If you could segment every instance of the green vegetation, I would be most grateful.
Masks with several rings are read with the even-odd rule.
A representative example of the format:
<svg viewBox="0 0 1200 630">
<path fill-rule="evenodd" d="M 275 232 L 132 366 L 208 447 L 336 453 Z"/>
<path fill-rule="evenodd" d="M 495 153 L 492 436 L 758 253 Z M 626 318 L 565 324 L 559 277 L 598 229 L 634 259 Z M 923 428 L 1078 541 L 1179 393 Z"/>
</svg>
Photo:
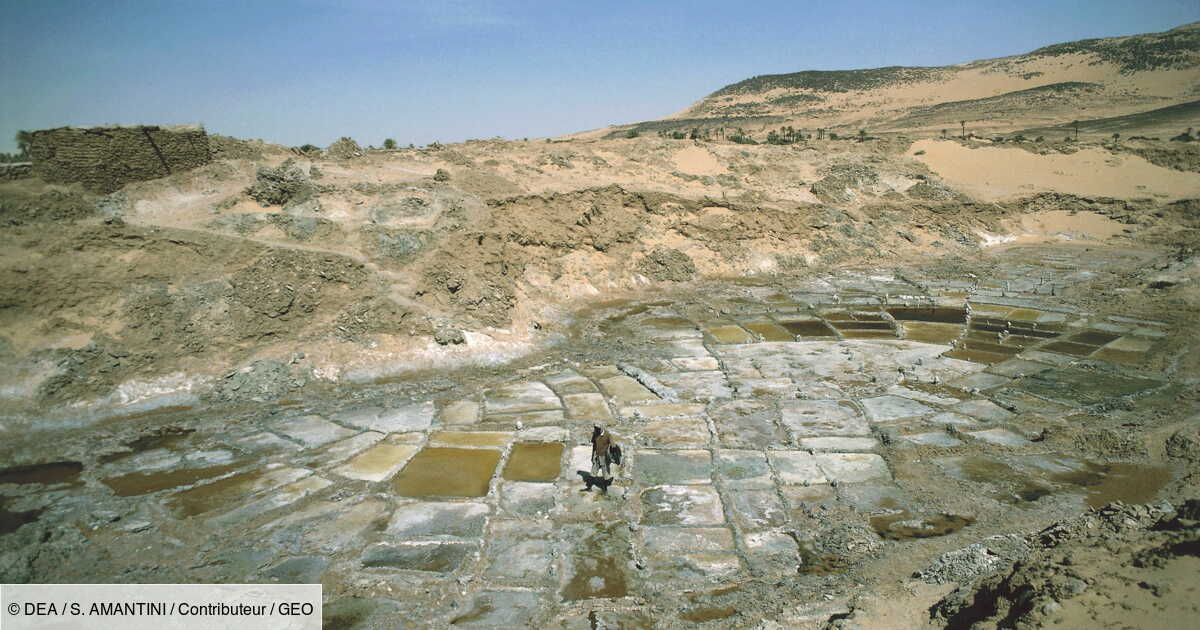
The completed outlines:
<svg viewBox="0 0 1200 630">
<path fill-rule="evenodd" d="M 894 85 L 933 80 L 941 76 L 943 71 L 937 68 L 891 66 L 883 68 L 855 70 L 829 71 L 804 71 L 790 74 L 760 75 L 729 85 L 711 94 L 709 98 L 730 95 L 758 93 L 773 89 L 805 89 L 817 92 L 845 92 L 853 90 L 865 90 Z"/>
<path fill-rule="evenodd" d="M 627 137 L 631 131 L 644 135 L 656 135 L 660 137 L 679 139 L 687 139 L 693 129 L 700 129 L 702 133 L 716 134 L 716 137 L 722 137 L 719 130 L 741 126 L 765 125 L 781 122 L 786 119 L 780 116 L 734 117 L 721 116 L 715 117 L 658 120 L 640 122 L 623 128 L 615 129 L 605 135 L 605 139 Z"/>
<path fill-rule="evenodd" d="M 27 162 L 31 160 L 30 151 L 32 144 L 32 132 L 21 130 L 16 133 L 15 138 L 18 148 L 17 153 L 0 153 L 0 163 L 12 163 Z"/>
<path fill-rule="evenodd" d="M 1113 39 L 1090 39 L 1048 46 L 1031 52 L 1030 56 L 1058 56 L 1072 54 L 1091 54 L 1106 62 L 1116 64 L 1122 74 L 1161 69 L 1183 69 L 1195 66 L 1200 48 L 1200 29 L 1186 28 L 1160 33 Z"/>
<path fill-rule="evenodd" d="M 800 93 L 801 94 L 788 95 L 769 99 L 767 102 L 773 105 L 782 106 L 801 105 L 824 102 L 825 99 L 814 94 Z"/>
<path fill-rule="evenodd" d="M 803 130 L 797 130 L 790 126 L 785 126 L 776 131 L 769 131 L 767 138 L 767 143 L 780 145 L 793 144 L 811 137 L 803 135 Z"/>
<path fill-rule="evenodd" d="M 393 150 L 397 148 L 397 144 L 395 140 L 390 138 L 384 140 L 383 144 L 383 148 L 389 150 Z"/>
</svg>

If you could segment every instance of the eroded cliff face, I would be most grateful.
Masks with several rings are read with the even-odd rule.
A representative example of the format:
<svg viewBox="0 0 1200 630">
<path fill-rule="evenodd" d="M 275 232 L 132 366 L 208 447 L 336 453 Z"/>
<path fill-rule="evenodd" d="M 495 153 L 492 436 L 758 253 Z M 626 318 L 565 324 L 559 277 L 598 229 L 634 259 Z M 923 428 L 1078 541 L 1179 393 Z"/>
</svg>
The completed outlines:
<svg viewBox="0 0 1200 630">
<path fill-rule="evenodd" d="M 975 257 L 998 244 L 1050 239 L 1139 243 L 1185 257 L 1196 232 L 1189 199 L 1121 197 L 1031 191 L 1011 198 L 979 200 L 942 176 L 899 137 L 879 143 L 815 143 L 807 149 L 637 139 L 553 144 L 495 141 L 313 161 L 282 150 L 225 151 L 229 158 L 104 196 L 37 178 L 4 183 L 0 195 L 5 260 L 0 272 L 6 306 L 1 313 L 9 378 L 3 402 L 11 411 L 80 403 L 122 406 L 175 392 L 188 401 L 212 394 L 225 374 L 262 360 L 289 364 L 294 382 L 331 384 L 450 364 L 497 361 L 555 343 L 571 331 L 572 313 L 597 301 L 632 297 L 721 278 L 791 277 L 868 262 L 882 267 L 932 257 Z M 1192 304 L 1187 282 L 1169 290 Z M 1000 155 L 976 146 L 984 160 Z"/>
</svg>

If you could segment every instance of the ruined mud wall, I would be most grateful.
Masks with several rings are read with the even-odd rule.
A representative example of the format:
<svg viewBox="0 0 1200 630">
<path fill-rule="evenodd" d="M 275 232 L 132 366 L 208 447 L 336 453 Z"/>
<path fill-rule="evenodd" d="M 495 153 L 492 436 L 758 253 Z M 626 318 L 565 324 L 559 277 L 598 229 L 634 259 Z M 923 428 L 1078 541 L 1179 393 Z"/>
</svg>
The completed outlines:
<svg viewBox="0 0 1200 630">
<path fill-rule="evenodd" d="M 196 126 L 163 127 L 155 126 L 130 126 L 126 127 L 58 128 L 33 132 L 30 153 L 33 158 L 33 174 L 48 182 L 63 183 L 79 182 L 87 189 L 102 193 L 114 192 L 130 182 L 154 179 L 201 166 L 212 161 L 206 130 Z"/>
<path fill-rule="evenodd" d="M 10 181 L 27 178 L 32 176 L 32 164 L 23 162 L 21 163 L 12 163 L 0 164 L 0 181 Z"/>
</svg>

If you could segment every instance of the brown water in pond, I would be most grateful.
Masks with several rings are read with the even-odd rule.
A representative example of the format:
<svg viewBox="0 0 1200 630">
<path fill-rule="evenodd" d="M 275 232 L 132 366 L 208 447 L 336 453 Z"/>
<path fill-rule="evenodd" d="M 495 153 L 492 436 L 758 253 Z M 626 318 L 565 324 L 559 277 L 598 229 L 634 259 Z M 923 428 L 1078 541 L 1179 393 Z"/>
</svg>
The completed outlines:
<svg viewBox="0 0 1200 630">
<path fill-rule="evenodd" d="M 1141 363 L 1145 357 L 1145 353 L 1136 351 L 1125 351 L 1108 348 L 1103 348 L 1094 354 L 1092 358 L 1128 365 L 1136 365 Z"/>
<path fill-rule="evenodd" d="M 725 325 L 723 326 L 715 326 L 707 328 L 706 331 L 717 343 L 728 344 L 752 343 L 756 339 L 749 333 L 737 326 L 731 325 Z"/>
<path fill-rule="evenodd" d="M 789 321 L 781 322 L 781 326 L 793 334 L 799 337 L 833 337 L 837 335 L 825 322 L 817 320 L 803 320 L 799 321 Z"/>
<path fill-rule="evenodd" d="M 1010 504 L 1017 504 L 1036 501 L 1041 497 L 1053 494 L 1054 490 L 1049 484 L 1037 480 L 1016 470 L 1004 462 L 984 457 L 966 457 L 959 461 L 959 467 L 966 478 L 977 483 L 998 484 L 1003 488 L 992 496 L 995 500 Z"/>
<path fill-rule="evenodd" d="M 974 519 L 970 517 L 943 513 L 926 518 L 917 517 L 906 511 L 898 513 L 873 517 L 869 520 L 872 527 L 881 537 L 891 540 L 911 540 L 941 536 L 952 534 L 973 523 Z"/>
<path fill-rule="evenodd" d="M 610 332 L 623 326 L 629 318 L 638 316 L 647 312 L 653 308 L 671 305 L 671 302 L 660 301 L 640 304 L 625 311 L 609 317 L 599 324 L 599 328 L 603 331 Z M 616 303 L 604 303 L 597 305 L 597 308 L 610 308 L 616 306 L 623 306 L 629 303 L 626 301 L 620 301 Z"/>
<path fill-rule="evenodd" d="M 972 328 L 967 333 L 964 339 L 986 343 L 998 343 L 1002 337 L 1002 333 L 998 332 L 985 331 Z"/>
<path fill-rule="evenodd" d="M 40 464 L 24 465 L 0 469 L 0 485 L 7 484 L 35 484 L 52 485 L 67 484 L 71 487 L 82 485 L 79 476 L 83 469 L 82 463 L 73 461 L 61 461 Z"/>
<path fill-rule="evenodd" d="M 174 470 L 142 473 L 138 472 L 103 479 L 101 482 L 113 490 L 116 496 L 138 496 L 195 483 L 220 476 L 236 470 L 240 464 L 225 465 L 201 468 L 189 468 Z"/>
<path fill-rule="evenodd" d="M 1023 309 L 1019 308 L 1011 311 L 1007 314 L 1007 318 L 1011 320 L 1018 320 L 1026 322 L 1033 322 L 1046 313 L 1042 311 L 1031 309 Z"/>
<path fill-rule="evenodd" d="M 1004 485 L 1006 489 L 993 497 L 1008 503 L 1032 502 L 1057 492 L 1085 491 L 1087 505 L 1097 508 L 1112 502 L 1143 503 L 1153 501 L 1157 494 L 1173 477 L 1168 467 L 1125 463 L 1103 464 L 1083 462 L 1080 469 L 1059 472 L 1043 473 L 1018 471 L 1004 462 L 982 457 L 966 457 L 958 464 L 964 476 L 971 481 Z"/>
<path fill-rule="evenodd" d="M 617 524 L 608 527 L 596 526 L 595 531 L 583 537 L 574 547 L 572 557 L 569 580 L 563 588 L 562 597 L 564 601 L 599 598 L 613 598 L 624 597 L 628 590 L 627 577 L 621 567 L 627 562 L 628 543 L 616 533 Z"/>
<path fill-rule="evenodd" d="M 931 307 L 926 308 L 918 307 L 894 307 L 886 310 L 894 319 L 902 321 L 910 321 L 953 324 L 962 324 L 966 322 L 966 309 Z"/>
<path fill-rule="evenodd" d="M 889 329 L 887 330 L 872 330 L 850 329 L 840 329 L 842 336 L 848 339 L 872 339 L 895 338 L 895 334 Z"/>
<path fill-rule="evenodd" d="M 960 346 L 965 349 L 994 354 L 1008 355 L 1010 356 L 1019 353 L 1021 349 L 1019 348 L 992 343 L 968 339 L 961 342 Z"/>
<path fill-rule="evenodd" d="M 904 338 L 924 343 L 943 344 L 949 344 L 958 338 L 961 334 L 963 329 L 962 325 L 946 323 L 911 322 L 906 321 L 900 325 L 904 333 Z"/>
<path fill-rule="evenodd" d="M 394 491 L 403 496 L 416 497 L 443 496 L 476 497 L 487 495 L 490 480 L 499 462 L 501 452 L 488 449 L 425 448 L 412 458 L 393 482 Z"/>
<path fill-rule="evenodd" d="M 222 479 L 175 494 L 170 502 L 183 516 L 193 516 L 228 505 L 254 492 L 258 487 L 258 482 L 267 475 L 265 471 L 251 471 Z"/>
<path fill-rule="evenodd" d="M 771 323 L 755 323 L 753 324 L 742 324 L 743 328 L 759 335 L 767 342 L 789 342 L 795 340 L 795 336 L 787 330 L 777 324 Z"/>
<path fill-rule="evenodd" d="M 1092 346 L 1064 341 L 1055 341 L 1042 347 L 1043 350 L 1080 357 L 1086 357 L 1097 350 L 1096 346 Z"/>
<path fill-rule="evenodd" d="M 44 512 L 44 508 L 25 511 L 8 511 L 7 506 L 8 501 L 5 497 L 0 497 L 0 535 L 14 532 L 22 526 L 29 523 L 35 522 Z"/>
<path fill-rule="evenodd" d="M 833 322 L 833 326 L 841 331 L 852 330 L 879 330 L 892 331 L 892 326 L 888 322 L 878 321 L 856 321 L 852 322 Z"/>
<path fill-rule="evenodd" d="M 1050 475 L 1052 480 L 1084 487 L 1086 491 L 1086 501 L 1090 507 L 1098 508 L 1116 501 L 1127 503 L 1145 503 L 1153 501 L 1157 494 L 1172 478 L 1172 473 L 1167 467 L 1125 463 L 1117 463 L 1106 465 L 1091 464 L 1083 471 Z"/>
<path fill-rule="evenodd" d="M 179 427 L 166 427 L 123 444 L 129 450 L 105 455 L 99 457 L 99 463 L 106 464 L 121 460 L 142 452 L 158 448 L 171 448 L 177 445 L 194 433 L 194 429 L 187 429 Z"/>
<path fill-rule="evenodd" d="M 1101 331 L 1090 330 L 1071 336 L 1068 340 L 1075 343 L 1086 344 L 1096 346 L 1100 346 L 1120 338 L 1120 335 Z"/>
<path fill-rule="evenodd" d="M 1011 334 L 1003 340 L 1002 345 L 1020 348 L 1024 349 L 1035 345 L 1045 340 L 1040 338 Z"/>
<path fill-rule="evenodd" d="M 519 481 L 548 482 L 556 480 L 560 475 L 562 453 L 564 449 L 562 443 L 519 443 L 514 446 L 509 459 L 503 472 L 503 477 L 508 480 Z"/>
<path fill-rule="evenodd" d="M 639 324 L 642 328 L 646 329 L 652 332 L 670 332 L 682 330 L 696 330 L 697 326 L 690 320 L 678 317 L 656 317 L 642 320 Z"/>
<path fill-rule="evenodd" d="M 465 432 L 441 431 L 433 433 L 430 437 L 430 442 L 453 446 L 472 446 L 502 448 L 514 434 L 507 432 Z"/>
</svg>

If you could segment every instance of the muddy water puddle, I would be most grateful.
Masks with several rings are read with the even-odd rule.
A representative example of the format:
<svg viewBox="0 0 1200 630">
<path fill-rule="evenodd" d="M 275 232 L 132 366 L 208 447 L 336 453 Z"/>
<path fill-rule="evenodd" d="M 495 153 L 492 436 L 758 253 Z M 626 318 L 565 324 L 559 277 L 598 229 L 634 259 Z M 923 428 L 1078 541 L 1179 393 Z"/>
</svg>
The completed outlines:
<svg viewBox="0 0 1200 630">
<path fill-rule="evenodd" d="M 1092 358 L 1133 366 L 1140 364 L 1145 359 L 1145 353 L 1137 351 L 1126 351 L 1109 348 L 1103 348 L 1094 354 Z"/>
<path fill-rule="evenodd" d="M 963 329 L 961 325 L 950 323 L 906 322 L 899 324 L 906 339 L 927 343 L 940 344 L 949 344 L 956 340 L 962 333 Z"/>
<path fill-rule="evenodd" d="M 8 509 L 8 501 L 5 497 L 0 497 L 0 535 L 6 534 L 14 532 L 23 525 L 35 522 L 39 519 L 44 512 L 44 508 L 31 510 L 17 511 L 12 511 Z"/>
<path fill-rule="evenodd" d="M 82 485 L 79 477 L 84 467 L 81 462 L 71 461 L 60 461 L 40 464 L 24 465 L 0 469 L 0 485 L 9 484 L 25 485 L 30 484 L 38 484 L 52 486 L 65 485 L 71 487 Z"/>
<path fill-rule="evenodd" d="M 873 529 L 883 538 L 896 541 L 911 540 L 950 535 L 973 523 L 974 519 L 966 516 L 943 513 L 927 517 L 916 516 L 906 511 L 897 513 L 872 517 L 870 523 Z"/>
<path fill-rule="evenodd" d="M 168 471 L 150 472 L 135 472 L 103 479 L 102 483 L 110 488 L 117 497 L 138 496 L 194 484 L 232 472 L 238 468 L 240 464 L 225 465 L 199 468 L 188 468 Z"/>
<path fill-rule="evenodd" d="M 490 481 L 502 455 L 496 449 L 425 448 L 412 458 L 396 478 L 393 485 L 399 495 L 413 497 L 452 496 L 461 497 L 478 497 L 487 495 Z"/>
<path fill-rule="evenodd" d="M 1055 341 L 1043 347 L 1043 350 L 1080 357 L 1085 357 L 1096 351 L 1097 347 L 1076 343 L 1065 341 Z"/>
<path fill-rule="evenodd" d="M 892 331 L 892 326 L 888 322 L 878 321 L 860 321 L 848 322 L 836 321 L 831 323 L 834 327 L 841 331 L 850 330 L 877 330 Z"/>
<path fill-rule="evenodd" d="M 743 328 L 762 337 L 763 340 L 769 342 L 790 342 L 795 340 L 795 336 L 786 329 L 774 323 L 750 323 L 748 324 L 741 324 Z"/>
<path fill-rule="evenodd" d="M 563 586 L 562 599 L 566 601 L 600 598 L 617 598 L 626 596 L 628 592 L 628 579 L 622 567 L 628 562 L 629 550 L 628 540 L 621 533 L 622 526 L 613 524 L 606 526 L 598 525 L 581 535 L 572 551 L 567 583 Z"/>
<path fill-rule="evenodd" d="M 125 451 L 103 455 L 98 458 L 99 462 L 103 464 L 115 462 L 143 452 L 159 448 L 174 449 L 194 433 L 194 429 L 188 429 L 177 427 L 166 427 L 159 430 L 124 443 Z"/>
<path fill-rule="evenodd" d="M 714 341 L 721 344 L 741 344 L 755 342 L 755 337 L 737 325 L 719 325 L 707 327 L 705 330 Z"/>
<path fill-rule="evenodd" d="M 556 480 L 559 476 L 561 468 L 561 458 L 564 449 L 562 443 L 519 443 L 514 446 L 503 473 L 505 479 L 515 481 L 548 482 Z"/>
<path fill-rule="evenodd" d="M 1088 506 L 1098 507 L 1117 501 L 1128 503 L 1144 503 L 1152 501 L 1173 476 L 1167 467 L 1125 463 L 1101 464 L 1058 458 L 1044 458 L 1040 456 L 1014 466 L 999 460 L 983 457 L 950 458 L 943 461 L 952 469 L 956 469 L 964 479 L 1001 487 L 993 496 L 996 500 L 1015 505 L 1036 501 L 1043 497 L 1064 492 L 1083 493 Z"/>
<path fill-rule="evenodd" d="M 817 320 L 799 320 L 795 321 L 787 321 L 781 322 L 781 326 L 794 335 L 798 337 L 835 337 L 836 334 L 825 322 Z"/>
<path fill-rule="evenodd" d="M 660 301 L 638 304 L 635 306 L 628 306 L 625 311 L 609 317 L 599 324 L 599 329 L 606 333 L 611 332 L 627 325 L 628 320 L 644 314 L 656 308 L 671 306 L 673 302 L 665 301 Z M 630 303 L 626 302 L 621 305 L 627 305 Z M 602 303 L 601 308 L 605 306 Z"/>
<path fill-rule="evenodd" d="M 889 329 L 885 330 L 842 329 L 838 330 L 846 339 L 891 339 L 896 337 L 895 333 Z"/>
<path fill-rule="evenodd" d="M 1101 346 L 1120 338 L 1120 335 L 1101 331 L 1089 330 L 1072 336 L 1067 339 L 1073 343 L 1085 344 L 1095 346 Z"/>
<path fill-rule="evenodd" d="M 951 324 L 966 324 L 966 309 L 934 307 L 923 308 L 919 307 L 897 307 L 887 309 L 888 313 L 895 319 L 899 321 L 906 321 Z"/>
<path fill-rule="evenodd" d="M 1086 492 L 1086 501 L 1090 507 L 1098 508 L 1113 502 L 1136 503 L 1145 503 L 1153 501 L 1159 490 L 1171 480 L 1172 474 L 1169 468 L 1165 467 L 1126 463 L 1117 463 L 1106 465 L 1089 464 L 1087 470 L 1050 476 L 1052 480 L 1083 487 Z"/>
</svg>

